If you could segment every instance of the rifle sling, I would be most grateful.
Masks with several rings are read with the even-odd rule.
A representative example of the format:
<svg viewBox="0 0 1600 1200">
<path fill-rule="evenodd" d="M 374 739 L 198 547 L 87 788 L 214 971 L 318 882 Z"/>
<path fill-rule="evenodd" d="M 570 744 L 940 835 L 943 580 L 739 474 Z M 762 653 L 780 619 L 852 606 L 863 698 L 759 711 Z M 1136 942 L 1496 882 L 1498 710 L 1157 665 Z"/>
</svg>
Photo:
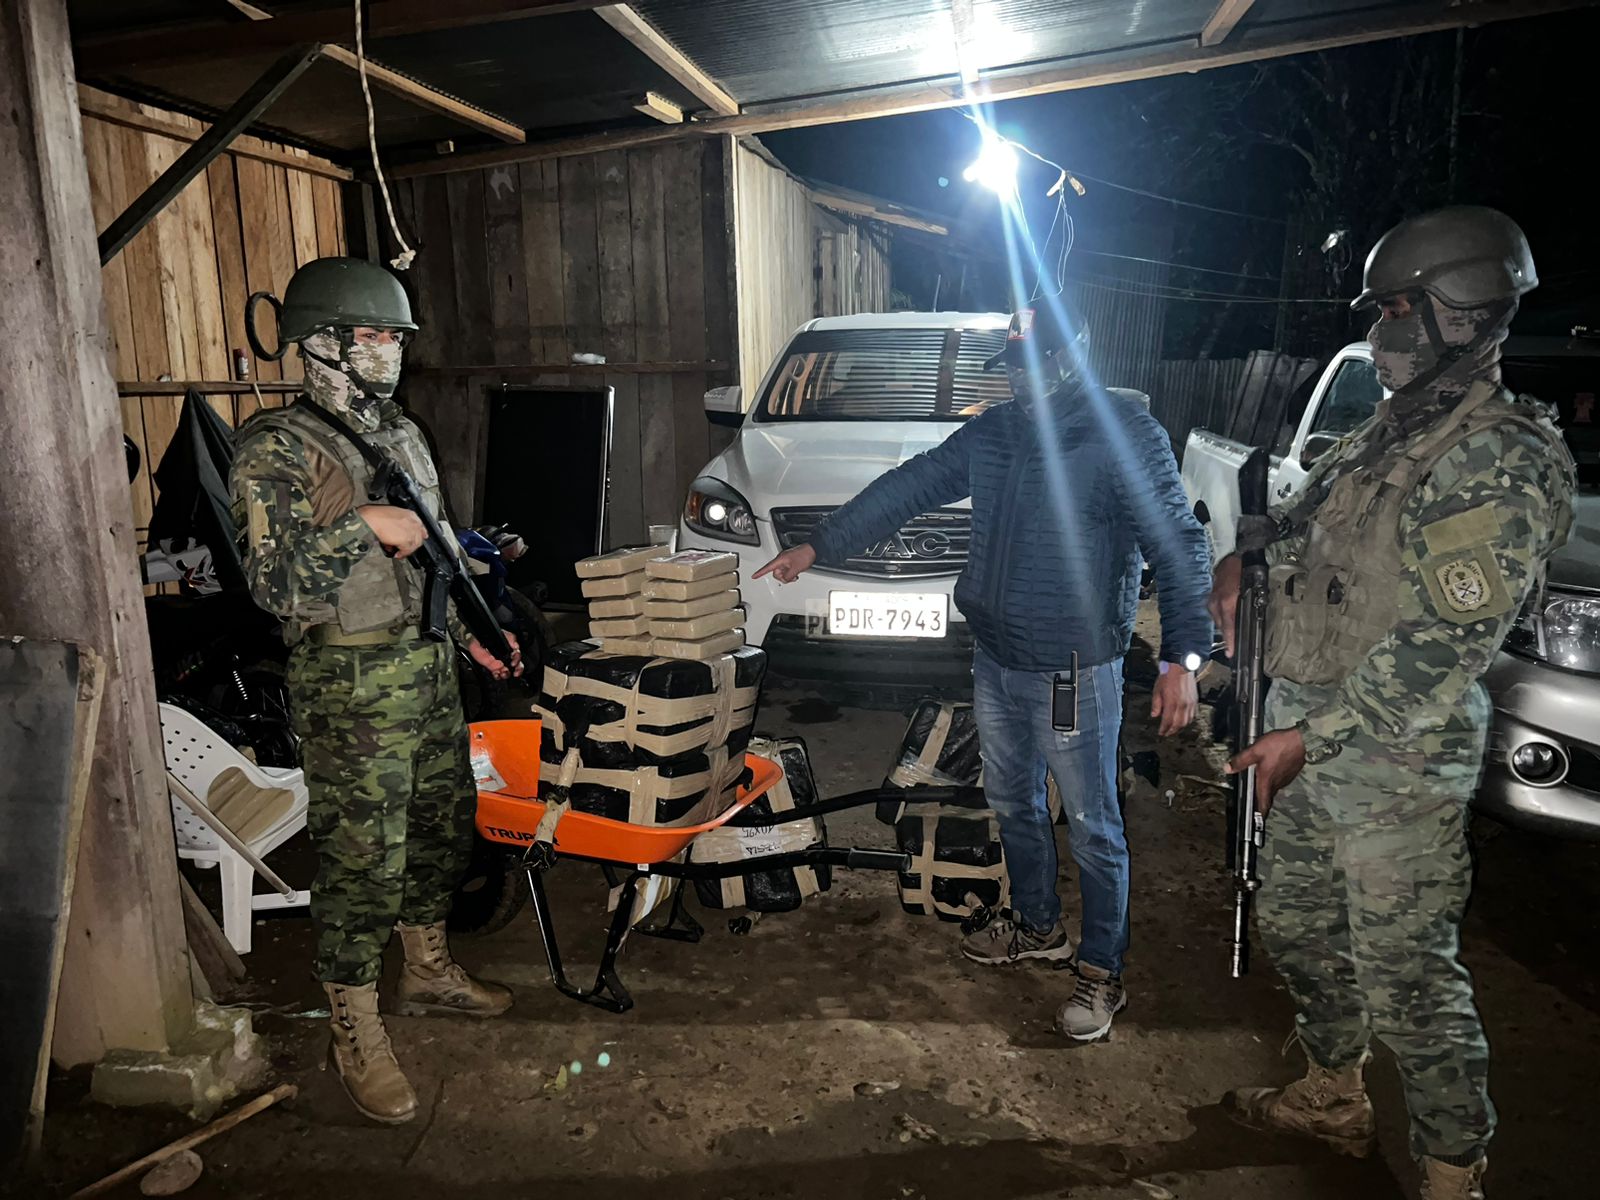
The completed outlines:
<svg viewBox="0 0 1600 1200">
<path fill-rule="evenodd" d="M 376 472 L 386 466 L 392 462 L 377 450 L 341 418 L 308 398 L 303 396 L 295 401 L 295 407 L 303 406 L 313 415 L 322 421 L 353 445 L 362 456 Z"/>
</svg>

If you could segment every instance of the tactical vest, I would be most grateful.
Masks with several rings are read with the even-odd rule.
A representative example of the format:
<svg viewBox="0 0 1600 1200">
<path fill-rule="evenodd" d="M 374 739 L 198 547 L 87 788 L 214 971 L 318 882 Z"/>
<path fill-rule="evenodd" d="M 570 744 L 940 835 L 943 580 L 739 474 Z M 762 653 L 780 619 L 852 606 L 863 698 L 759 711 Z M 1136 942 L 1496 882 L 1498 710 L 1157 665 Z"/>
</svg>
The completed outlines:
<svg viewBox="0 0 1600 1200">
<path fill-rule="evenodd" d="M 1569 453 L 1551 418 L 1492 383 L 1474 385 L 1446 418 L 1413 434 L 1397 455 L 1388 449 L 1344 467 L 1331 483 L 1326 497 L 1311 515 L 1304 553 L 1271 566 L 1265 670 L 1270 676 L 1313 685 L 1341 683 L 1398 624 L 1404 561 L 1400 525 L 1403 508 L 1443 456 L 1472 435 L 1491 429 L 1513 426 L 1530 431 L 1546 443 L 1554 454 L 1564 457 Z M 1563 543 L 1572 513 L 1556 514 L 1557 545 Z"/>
<path fill-rule="evenodd" d="M 283 619 L 285 641 L 294 646 L 312 626 L 335 625 L 346 635 L 390 628 L 398 630 L 421 621 L 423 574 L 405 560 L 388 557 L 374 538 L 372 548 L 354 567 L 331 601 L 303 597 Z M 353 482 L 355 505 L 367 504 L 374 472 L 357 448 L 299 405 L 260 411 L 241 427 L 241 439 L 262 428 L 271 428 L 295 438 L 339 465 Z M 397 460 L 413 477 L 435 514 L 442 512 L 438 475 L 421 432 L 410 420 L 402 417 L 362 436 L 379 453 Z"/>
</svg>

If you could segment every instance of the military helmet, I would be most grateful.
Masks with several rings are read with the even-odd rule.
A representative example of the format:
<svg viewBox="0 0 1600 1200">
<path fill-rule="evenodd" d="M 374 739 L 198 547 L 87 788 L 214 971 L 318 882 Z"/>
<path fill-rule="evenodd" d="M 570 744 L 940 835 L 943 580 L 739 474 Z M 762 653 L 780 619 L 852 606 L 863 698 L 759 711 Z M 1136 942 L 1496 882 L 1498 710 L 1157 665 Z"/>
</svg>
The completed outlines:
<svg viewBox="0 0 1600 1200">
<path fill-rule="evenodd" d="M 400 282 L 384 268 L 368 261 L 349 257 L 328 257 L 311 260 L 295 272 L 285 290 L 279 320 L 280 344 L 300 341 L 326 327 L 345 328 L 360 326 L 416 331 L 410 305 Z"/>
<path fill-rule="evenodd" d="M 1538 280 L 1528 241 L 1519 226 L 1507 215 L 1488 207 L 1460 206 L 1439 209 L 1403 221 L 1381 236 L 1366 259 L 1362 293 L 1351 304 L 1356 310 L 1408 292 L 1425 292 L 1450 308 L 1476 308 L 1498 301 L 1514 300 L 1537 286 Z"/>
</svg>

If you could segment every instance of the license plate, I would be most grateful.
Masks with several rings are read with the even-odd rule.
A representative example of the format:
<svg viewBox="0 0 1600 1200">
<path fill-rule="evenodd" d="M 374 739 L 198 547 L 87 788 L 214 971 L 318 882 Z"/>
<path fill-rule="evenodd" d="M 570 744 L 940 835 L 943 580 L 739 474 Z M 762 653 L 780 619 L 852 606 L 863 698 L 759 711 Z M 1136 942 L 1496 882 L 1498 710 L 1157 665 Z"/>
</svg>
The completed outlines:
<svg viewBox="0 0 1600 1200">
<path fill-rule="evenodd" d="M 918 594 L 831 591 L 829 600 L 828 633 L 837 636 L 916 638 L 943 638 L 947 634 L 949 597 L 942 593 Z"/>
</svg>

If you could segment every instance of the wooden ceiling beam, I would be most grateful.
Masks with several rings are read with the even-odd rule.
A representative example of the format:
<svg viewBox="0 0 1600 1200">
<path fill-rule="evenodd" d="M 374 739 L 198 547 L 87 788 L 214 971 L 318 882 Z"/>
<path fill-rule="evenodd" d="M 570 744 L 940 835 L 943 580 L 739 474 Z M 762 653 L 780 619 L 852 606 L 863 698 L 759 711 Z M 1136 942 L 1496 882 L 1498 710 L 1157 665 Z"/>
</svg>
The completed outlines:
<svg viewBox="0 0 1600 1200">
<path fill-rule="evenodd" d="M 950 231 L 947 225 L 920 218 L 904 211 L 886 202 L 875 203 L 865 199 L 837 194 L 825 188 L 808 187 L 808 193 L 812 201 L 819 206 L 837 212 L 866 218 L 882 223 L 911 229 L 937 236 L 948 236 Z"/>
<path fill-rule="evenodd" d="M 1254 5 L 1255 0 L 1220 0 L 1216 8 L 1203 26 L 1199 37 L 1200 45 L 1204 47 L 1219 45 L 1228 38 L 1240 21 Z"/>
<path fill-rule="evenodd" d="M 520 144 L 526 142 L 526 132 L 522 128 L 368 58 L 366 64 L 366 73 L 370 84 L 400 97 L 423 109 L 456 121 L 509 143 Z M 360 65 L 356 53 L 341 46 L 325 46 L 323 57 L 360 74 Z M 253 22 L 275 20 L 274 14 L 244 0 L 225 0 L 228 4 Z"/>
<path fill-rule="evenodd" d="M 385 90 L 423 109 L 485 133 L 507 143 L 520 144 L 527 140 L 526 132 L 522 127 L 367 58 L 366 73 L 371 86 Z M 354 52 L 341 46 L 328 46 L 324 52 L 324 57 L 354 72 L 359 72 L 358 58 Z"/>
<path fill-rule="evenodd" d="M 289 12 L 268 21 L 173 25 L 85 38 L 74 45 L 78 77 L 91 77 L 136 67 L 169 66 L 268 54 L 309 42 L 348 43 L 354 39 L 352 6 L 342 1 L 329 8 Z M 601 0 L 372 0 L 365 23 L 365 35 L 373 40 L 453 28 L 599 8 Z"/>
<path fill-rule="evenodd" d="M 639 112 L 667 124 L 678 124 L 686 120 L 682 107 L 653 91 L 649 91 L 634 108 Z"/>
<path fill-rule="evenodd" d="M 662 143 L 686 137 L 760 133 L 927 111 L 1168 76 L 1286 56 L 1588 7 L 1594 0 L 1481 0 L 1475 3 L 1448 6 L 1435 2 L 1365 13 L 1290 22 L 1243 31 L 1224 46 L 1202 47 L 1194 36 L 1167 47 L 1128 54 L 1106 54 L 1087 59 L 989 75 L 974 89 L 956 82 L 875 89 L 672 125 L 638 126 L 395 166 L 388 173 L 398 178 L 442 174 L 516 162 L 543 160 Z"/>
<path fill-rule="evenodd" d="M 739 113 L 739 104 L 689 58 L 679 50 L 658 30 L 627 4 L 607 4 L 596 9 L 597 15 L 712 111 L 722 117 Z"/>
</svg>

